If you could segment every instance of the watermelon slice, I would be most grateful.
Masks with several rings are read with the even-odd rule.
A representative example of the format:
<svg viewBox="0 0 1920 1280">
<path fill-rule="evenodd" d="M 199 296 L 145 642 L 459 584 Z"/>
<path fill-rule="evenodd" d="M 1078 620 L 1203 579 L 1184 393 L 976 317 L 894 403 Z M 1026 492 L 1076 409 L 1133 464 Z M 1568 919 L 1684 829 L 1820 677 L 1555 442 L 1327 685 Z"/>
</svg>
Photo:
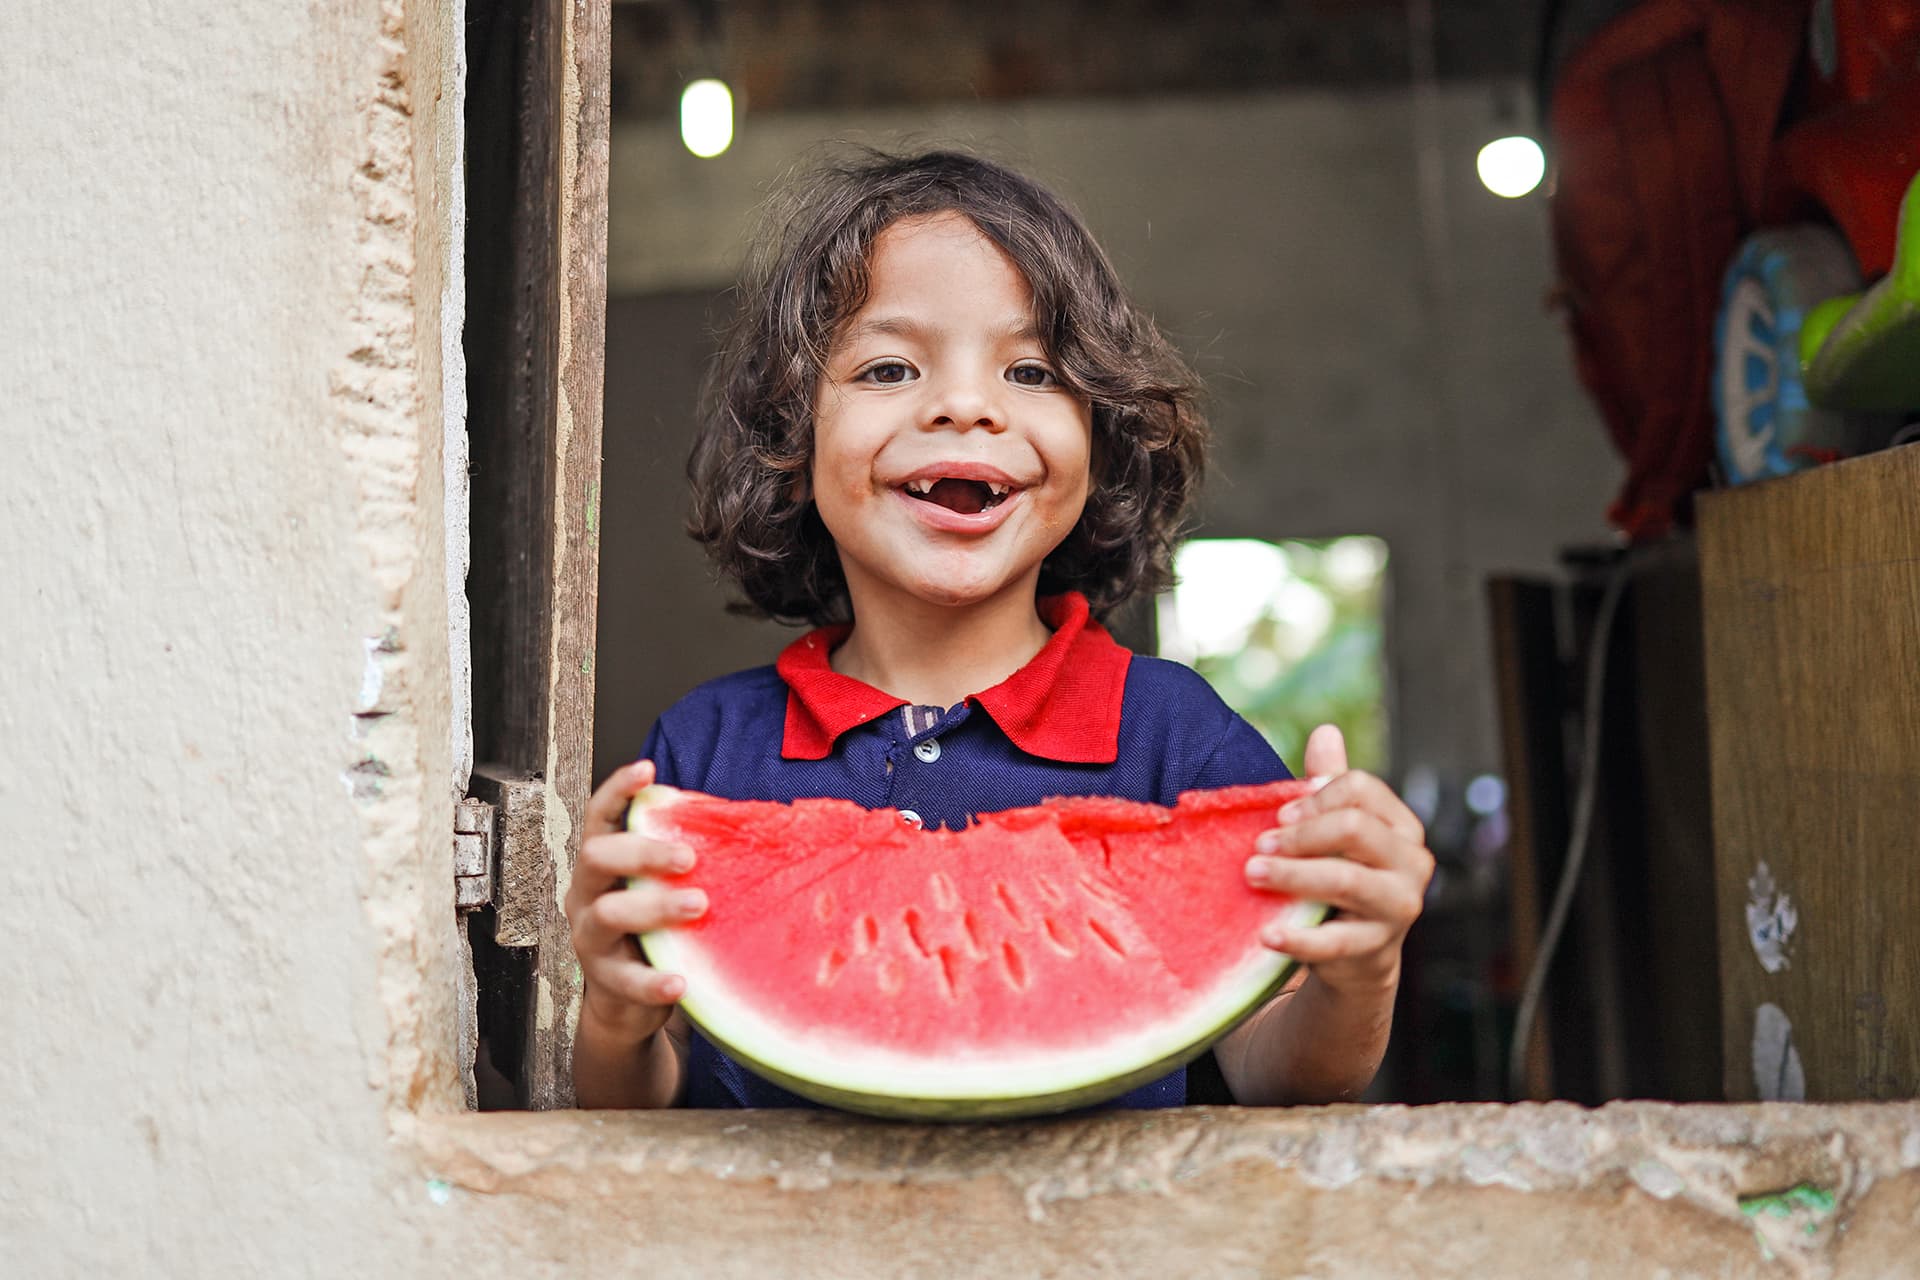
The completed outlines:
<svg viewBox="0 0 1920 1280">
<path fill-rule="evenodd" d="M 630 829 L 693 846 L 697 865 L 673 883 L 705 889 L 711 906 L 700 920 L 642 936 L 650 963 L 685 976 L 687 1016 L 734 1057 L 801 1096 L 847 1110 L 900 1118 L 986 1119 L 1048 1113 L 1107 1101 L 1192 1059 L 1277 991 L 1293 962 L 1258 942 L 1261 925 L 1279 916 L 1297 925 L 1319 922 L 1325 909 L 1248 887 L 1243 869 L 1257 836 L 1307 783 L 1280 783 L 1183 794 L 1174 808 L 1096 797 L 984 814 L 962 832 L 917 830 L 894 813 L 829 798 L 783 803 L 725 800 L 660 785 L 642 790 L 629 809 Z"/>
</svg>

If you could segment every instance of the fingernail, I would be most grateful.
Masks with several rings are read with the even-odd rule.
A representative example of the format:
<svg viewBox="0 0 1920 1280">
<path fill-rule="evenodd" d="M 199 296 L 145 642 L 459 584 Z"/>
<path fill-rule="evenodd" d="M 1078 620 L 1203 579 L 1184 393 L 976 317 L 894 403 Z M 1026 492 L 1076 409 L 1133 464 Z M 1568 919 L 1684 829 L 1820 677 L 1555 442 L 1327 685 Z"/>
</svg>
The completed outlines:
<svg viewBox="0 0 1920 1280">
<path fill-rule="evenodd" d="M 1283 950 L 1288 940 L 1288 936 L 1285 930 L 1277 927 L 1268 927 L 1261 932 L 1261 939 L 1264 945 L 1277 950 Z"/>
<path fill-rule="evenodd" d="M 670 899 L 671 908 L 678 917 L 689 919 L 700 916 L 707 908 L 707 895 L 700 889 L 690 889 L 676 892 Z"/>
<path fill-rule="evenodd" d="M 673 853 L 669 860 L 670 869 L 677 873 L 682 873 L 692 868 L 695 862 L 695 852 L 690 848 L 682 846 Z"/>
<path fill-rule="evenodd" d="M 1270 855 L 1279 852 L 1284 842 L 1283 834 L 1277 831 L 1270 830 L 1260 834 L 1256 839 L 1256 849 L 1259 853 Z"/>
<path fill-rule="evenodd" d="M 1280 822 L 1285 823 L 1293 821 L 1300 817 L 1303 811 L 1304 805 L 1303 800 L 1294 800 L 1281 807 L 1277 816 Z"/>
<path fill-rule="evenodd" d="M 684 994 L 685 988 L 685 980 L 677 975 L 670 975 L 663 980 L 661 987 L 663 995 L 667 998 L 676 1000 Z"/>
</svg>

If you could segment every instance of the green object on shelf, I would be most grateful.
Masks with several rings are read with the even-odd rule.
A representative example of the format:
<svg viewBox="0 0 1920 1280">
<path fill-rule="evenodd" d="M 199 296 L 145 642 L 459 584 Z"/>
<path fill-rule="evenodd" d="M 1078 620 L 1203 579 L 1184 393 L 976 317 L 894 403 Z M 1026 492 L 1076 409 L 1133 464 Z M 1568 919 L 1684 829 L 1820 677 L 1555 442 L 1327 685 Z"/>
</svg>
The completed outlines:
<svg viewBox="0 0 1920 1280">
<path fill-rule="evenodd" d="M 1813 403 L 1833 409 L 1899 411 L 1920 409 L 1920 175 L 1916 175 L 1902 202 L 1894 262 L 1890 273 L 1862 294 L 1828 300 L 1814 307 L 1802 326 L 1801 355 L 1806 390 Z"/>
</svg>

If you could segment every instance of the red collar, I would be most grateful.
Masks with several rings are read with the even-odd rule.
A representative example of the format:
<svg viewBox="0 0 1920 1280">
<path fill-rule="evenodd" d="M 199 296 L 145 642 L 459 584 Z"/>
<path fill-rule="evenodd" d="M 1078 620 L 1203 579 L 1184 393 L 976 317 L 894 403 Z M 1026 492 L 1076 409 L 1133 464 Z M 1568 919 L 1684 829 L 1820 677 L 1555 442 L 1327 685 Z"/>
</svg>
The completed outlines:
<svg viewBox="0 0 1920 1280">
<path fill-rule="evenodd" d="M 1000 683 L 966 699 L 987 713 L 1016 746 L 1028 754 L 1066 763 L 1113 763 L 1116 759 L 1125 681 L 1131 656 L 1090 614 L 1086 598 L 1077 592 L 1040 599 L 1038 612 L 1054 633 L 1039 653 L 1025 666 Z M 817 629 L 797 639 L 780 654 L 775 668 L 789 688 L 781 756 L 787 759 L 824 759 L 840 735 L 905 705 L 906 701 L 830 669 L 829 654 L 851 631 L 848 626 Z"/>
</svg>

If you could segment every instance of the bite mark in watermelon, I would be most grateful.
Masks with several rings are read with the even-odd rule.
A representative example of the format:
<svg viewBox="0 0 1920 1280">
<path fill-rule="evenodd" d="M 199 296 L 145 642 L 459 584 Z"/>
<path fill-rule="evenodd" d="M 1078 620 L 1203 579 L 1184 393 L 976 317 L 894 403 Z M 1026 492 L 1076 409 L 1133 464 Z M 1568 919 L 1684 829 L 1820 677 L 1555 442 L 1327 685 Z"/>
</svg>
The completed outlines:
<svg viewBox="0 0 1920 1280">
<path fill-rule="evenodd" d="M 1282 804 L 1308 792 L 1308 783 L 1281 782 L 1183 794 L 1174 808 L 1103 798 L 1074 798 L 982 815 L 963 831 L 918 830 L 889 810 L 871 811 L 845 800 L 729 801 L 658 785 L 641 791 L 628 811 L 631 830 L 693 846 L 697 865 L 673 883 L 705 889 L 710 909 L 700 920 L 643 935 L 649 962 L 687 979 L 683 1010 L 708 1036 L 742 1062 L 804 1097 L 852 1111 L 895 1117 L 979 1119 L 1041 1114 L 1106 1102 L 1191 1060 L 1279 990 L 1293 962 L 1258 942 L 1262 925 L 1281 917 L 1293 927 L 1319 922 L 1326 910 L 1246 885 L 1243 865 Z"/>
</svg>

